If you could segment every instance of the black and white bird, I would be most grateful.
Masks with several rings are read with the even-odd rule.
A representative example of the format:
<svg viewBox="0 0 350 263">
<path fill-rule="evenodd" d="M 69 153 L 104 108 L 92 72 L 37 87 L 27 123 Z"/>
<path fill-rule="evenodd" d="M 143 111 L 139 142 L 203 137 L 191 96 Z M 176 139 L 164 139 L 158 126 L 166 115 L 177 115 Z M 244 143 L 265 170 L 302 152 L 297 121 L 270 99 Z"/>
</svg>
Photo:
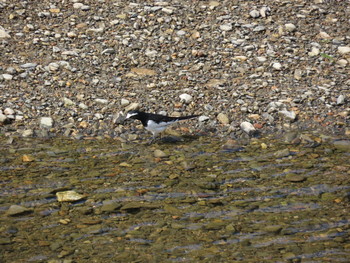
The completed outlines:
<svg viewBox="0 0 350 263">
<path fill-rule="evenodd" d="M 199 116 L 200 115 L 196 115 L 177 117 L 173 117 L 162 115 L 143 112 L 135 110 L 131 111 L 129 111 L 126 116 L 126 119 L 135 119 L 140 120 L 144 127 L 153 134 L 153 138 L 152 141 L 154 141 L 158 134 L 165 130 L 168 126 L 172 124 L 181 120 L 184 120 L 194 118 Z"/>
</svg>

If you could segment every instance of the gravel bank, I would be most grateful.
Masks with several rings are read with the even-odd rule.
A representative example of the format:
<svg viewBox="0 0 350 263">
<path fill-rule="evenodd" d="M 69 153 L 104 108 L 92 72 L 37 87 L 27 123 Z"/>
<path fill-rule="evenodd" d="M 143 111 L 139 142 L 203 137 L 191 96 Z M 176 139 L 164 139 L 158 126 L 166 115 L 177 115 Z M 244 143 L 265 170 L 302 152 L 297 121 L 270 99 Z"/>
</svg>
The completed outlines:
<svg viewBox="0 0 350 263">
<path fill-rule="evenodd" d="M 172 115 L 202 114 L 200 120 L 182 124 L 189 127 L 189 132 L 235 137 L 256 130 L 262 133 L 275 132 L 296 128 L 317 130 L 342 136 L 350 136 L 349 119 L 350 81 L 349 77 L 350 61 L 350 1 L 327 1 L 323 0 L 305 1 L 143 1 L 14 1 L 0 0 L 1 19 L 0 30 L 0 134 L 18 135 L 26 137 L 62 135 L 78 138 L 94 136 L 129 138 L 127 131 L 138 132 L 130 126 L 139 124 L 135 123 L 125 125 L 121 124 L 123 112 L 138 107 L 146 111 L 161 112 Z"/>
</svg>

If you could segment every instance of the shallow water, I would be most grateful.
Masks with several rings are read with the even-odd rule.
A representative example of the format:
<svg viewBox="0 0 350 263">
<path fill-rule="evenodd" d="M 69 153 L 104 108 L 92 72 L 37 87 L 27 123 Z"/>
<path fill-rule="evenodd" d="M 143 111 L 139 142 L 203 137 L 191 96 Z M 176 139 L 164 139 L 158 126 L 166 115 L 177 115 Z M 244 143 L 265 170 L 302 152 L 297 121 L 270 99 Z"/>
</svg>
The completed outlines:
<svg viewBox="0 0 350 263">
<path fill-rule="evenodd" d="M 325 142 L 313 146 L 300 144 L 286 144 L 274 139 L 253 139 L 247 144 L 229 143 L 213 138 L 188 138 L 183 142 L 172 143 L 162 142 L 150 146 L 139 142 L 121 142 L 114 140 L 87 140 L 75 141 L 61 138 L 46 140 L 18 138 L 8 145 L 6 138 L 0 138 L 0 164 L 1 262 L 215 262 L 287 262 L 349 262 L 350 254 L 350 215 L 349 208 L 350 176 L 349 153 L 336 151 L 332 145 Z M 55 193 L 72 190 L 85 196 L 81 200 L 69 202 L 59 202 Z M 19 205 L 28 209 L 20 213 L 9 215 L 10 205 Z M 162 150 L 166 157 L 153 157 L 155 149 Z"/>
</svg>

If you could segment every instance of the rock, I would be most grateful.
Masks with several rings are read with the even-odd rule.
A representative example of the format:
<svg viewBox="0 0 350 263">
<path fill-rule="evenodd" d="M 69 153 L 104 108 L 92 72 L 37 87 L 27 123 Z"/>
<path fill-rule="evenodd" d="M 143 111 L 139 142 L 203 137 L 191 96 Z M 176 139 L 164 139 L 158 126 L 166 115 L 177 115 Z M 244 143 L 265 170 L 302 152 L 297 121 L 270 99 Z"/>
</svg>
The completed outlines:
<svg viewBox="0 0 350 263">
<path fill-rule="evenodd" d="M 106 99 L 102 99 L 96 98 L 95 101 L 96 103 L 103 104 L 108 104 L 108 100 Z"/>
<path fill-rule="evenodd" d="M 217 116 L 218 121 L 222 124 L 229 124 L 229 119 L 227 115 L 223 113 L 219 113 Z"/>
<path fill-rule="evenodd" d="M 154 151 L 154 157 L 159 158 L 163 158 L 168 157 L 168 154 L 167 154 L 161 150 L 157 149 Z"/>
<path fill-rule="evenodd" d="M 240 128 L 245 132 L 248 134 L 251 134 L 255 132 L 256 130 L 254 126 L 249 122 L 243 122 L 240 124 Z"/>
<path fill-rule="evenodd" d="M 337 61 L 337 65 L 341 66 L 339 67 L 343 67 L 347 66 L 348 62 L 346 59 L 341 59 Z"/>
<path fill-rule="evenodd" d="M 34 161 L 34 157 L 31 155 L 26 154 L 22 156 L 22 161 L 25 162 L 33 162 Z"/>
<path fill-rule="evenodd" d="M 4 113 L 6 115 L 14 115 L 15 113 L 15 111 L 13 109 L 9 108 L 5 108 Z"/>
<path fill-rule="evenodd" d="M 40 120 L 40 127 L 43 128 L 52 128 L 53 124 L 53 119 L 50 117 L 42 117 Z"/>
<path fill-rule="evenodd" d="M 192 96 L 188 94 L 184 93 L 185 94 L 182 94 L 179 96 L 181 101 L 187 103 L 191 102 L 192 100 Z"/>
<path fill-rule="evenodd" d="M 6 74 L 2 74 L 3 79 L 8 80 L 12 80 L 13 79 L 13 75 L 5 73 Z"/>
<path fill-rule="evenodd" d="M 203 116 L 200 116 L 198 120 L 200 121 L 198 122 L 204 122 L 210 119 L 208 116 L 201 115 Z"/>
<path fill-rule="evenodd" d="M 62 192 L 58 192 L 56 193 L 57 199 L 60 202 L 74 201 L 78 201 L 85 198 L 85 196 L 78 193 L 74 191 L 64 191 Z"/>
<path fill-rule="evenodd" d="M 287 147 L 286 149 L 280 150 L 275 152 L 274 155 L 276 158 L 281 158 L 289 156 L 291 154 L 289 149 Z"/>
<path fill-rule="evenodd" d="M 267 58 L 262 56 L 258 56 L 257 58 L 256 56 L 257 61 L 258 61 L 262 63 L 266 61 L 267 59 Z"/>
<path fill-rule="evenodd" d="M 139 108 L 139 104 L 137 103 L 132 103 L 126 107 L 125 110 L 127 112 L 138 109 Z"/>
<path fill-rule="evenodd" d="M 343 152 L 350 152 L 350 140 L 336 140 L 338 141 L 334 141 L 333 144 L 336 149 Z"/>
<path fill-rule="evenodd" d="M 220 29 L 223 31 L 230 31 L 234 28 L 233 27 L 231 23 L 227 23 L 227 24 L 220 25 Z"/>
<path fill-rule="evenodd" d="M 27 63 L 20 65 L 21 68 L 26 69 L 32 69 L 36 67 L 37 65 L 37 63 Z"/>
<path fill-rule="evenodd" d="M 144 68 L 132 68 L 131 71 L 132 73 L 136 73 L 138 75 L 149 76 L 153 76 L 157 74 L 156 71 L 150 69 Z"/>
<path fill-rule="evenodd" d="M 28 130 L 24 130 L 22 134 L 22 137 L 29 137 L 33 136 L 34 133 L 32 129 L 26 129 Z"/>
<path fill-rule="evenodd" d="M 49 71 L 57 71 L 60 67 L 61 66 L 57 63 L 53 62 L 49 64 L 48 67 Z"/>
<path fill-rule="evenodd" d="M 85 110 L 86 109 L 88 109 L 88 106 L 87 105 L 83 103 L 79 103 L 78 107 Z"/>
<path fill-rule="evenodd" d="M 337 105 L 341 105 L 344 104 L 345 100 L 344 94 L 343 96 L 342 94 L 338 96 L 337 101 Z"/>
<path fill-rule="evenodd" d="M 302 182 L 306 180 L 306 177 L 304 176 L 292 173 L 288 174 L 287 173 L 286 177 L 285 177 L 287 181 L 292 182 Z"/>
<path fill-rule="evenodd" d="M 290 121 L 294 121 L 295 120 L 297 115 L 296 114 L 294 111 L 281 110 L 283 111 L 279 111 L 278 114 L 284 118 Z"/>
<path fill-rule="evenodd" d="M 0 113 L 0 123 L 5 123 L 7 120 L 7 116 L 3 114 Z"/>
<path fill-rule="evenodd" d="M 281 70 L 282 68 L 282 67 L 281 63 L 277 62 L 276 62 L 272 64 L 272 67 L 277 70 Z"/>
<path fill-rule="evenodd" d="M 287 23 L 286 25 L 285 23 L 285 28 L 287 32 L 292 32 L 296 30 L 296 26 L 295 25 L 291 23 Z"/>
<path fill-rule="evenodd" d="M 264 18 L 268 16 L 269 14 L 270 16 L 271 11 L 270 7 L 265 6 L 261 8 L 260 11 L 260 15 Z"/>
<path fill-rule="evenodd" d="M 0 28 L 0 39 L 6 38 L 10 38 L 11 37 L 5 30 L 1 25 Z"/>
<path fill-rule="evenodd" d="M 257 10 L 252 10 L 249 14 L 250 16 L 254 18 L 258 18 L 260 16 L 260 12 Z"/>
<path fill-rule="evenodd" d="M 316 56 L 320 54 L 320 50 L 318 48 L 314 47 L 312 47 L 312 50 L 307 54 L 311 57 Z"/>
<path fill-rule="evenodd" d="M 126 99 L 121 99 L 121 106 L 124 107 L 130 104 L 130 101 Z"/>
<path fill-rule="evenodd" d="M 350 47 L 346 46 L 339 46 L 338 48 L 338 52 L 341 54 L 345 54 L 350 53 Z"/>
<path fill-rule="evenodd" d="M 64 105 L 67 106 L 75 105 L 75 104 L 71 99 L 64 97 L 63 100 Z"/>
<path fill-rule="evenodd" d="M 30 213 L 34 210 L 18 205 L 11 205 L 7 211 L 6 214 L 9 216 L 17 216 L 29 213 Z"/>
<path fill-rule="evenodd" d="M 122 206 L 119 202 L 112 200 L 104 200 L 101 209 L 102 213 L 103 212 L 109 213 L 114 212 L 120 209 Z"/>
</svg>

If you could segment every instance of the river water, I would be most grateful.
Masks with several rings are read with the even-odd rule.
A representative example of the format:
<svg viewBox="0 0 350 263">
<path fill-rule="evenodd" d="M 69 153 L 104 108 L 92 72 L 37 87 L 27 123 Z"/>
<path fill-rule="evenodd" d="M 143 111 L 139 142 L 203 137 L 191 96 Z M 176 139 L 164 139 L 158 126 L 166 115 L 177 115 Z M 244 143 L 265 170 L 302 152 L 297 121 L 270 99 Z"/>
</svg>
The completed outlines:
<svg viewBox="0 0 350 263">
<path fill-rule="evenodd" d="M 161 141 L 150 146 L 141 142 L 122 142 L 110 139 L 90 140 L 46 139 L 0 138 L 0 205 L 1 223 L 0 228 L 1 262 L 181 262 L 350 262 L 350 212 L 349 208 L 350 178 L 350 152 L 337 150 L 332 143 L 321 136 L 306 134 L 286 143 L 284 139 L 269 138 L 251 139 L 243 144 L 237 141 L 206 137 L 188 138 L 181 142 Z"/>
</svg>

